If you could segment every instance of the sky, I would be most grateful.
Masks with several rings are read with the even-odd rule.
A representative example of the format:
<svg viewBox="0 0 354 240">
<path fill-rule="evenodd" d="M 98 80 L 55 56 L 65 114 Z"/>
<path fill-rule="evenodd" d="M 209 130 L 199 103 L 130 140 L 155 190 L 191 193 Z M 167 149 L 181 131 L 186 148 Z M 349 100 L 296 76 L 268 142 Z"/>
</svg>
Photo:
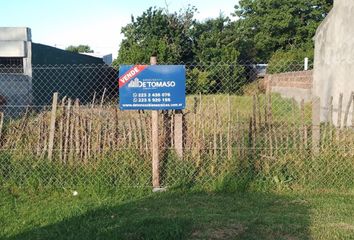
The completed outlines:
<svg viewBox="0 0 354 240">
<path fill-rule="evenodd" d="M 199 20 L 204 20 L 208 18 L 216 17 L 221 13 L 228 17 L 233 12 L 234 8 L 238 1 L 236 0 L 128 0 L 20 0 L 0 0 L 0 27 L 29 27 L 32 31 L 32 41 L 60 48 L 64 48 L 70 45 L 88 44 L 95 52 L 105 54 L 112 53 L 114 58 L 117 56 L 119 45 L 123 37 L 120 29 L 131 21 L 131 15 L 138 16 L 151 6 L 164 7 L 168 6 L 169 11 L 173 12 L 191 5 L 197 7 L 198 11 L 195 17 Z"/>
</svg>

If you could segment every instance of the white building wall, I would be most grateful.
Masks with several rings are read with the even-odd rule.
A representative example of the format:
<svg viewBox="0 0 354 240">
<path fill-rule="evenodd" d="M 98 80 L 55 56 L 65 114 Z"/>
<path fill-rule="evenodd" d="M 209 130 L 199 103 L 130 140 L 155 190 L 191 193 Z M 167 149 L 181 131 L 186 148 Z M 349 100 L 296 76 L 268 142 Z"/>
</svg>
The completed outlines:
<svg viewBox="0 0 354 240">
<path fill-rule="evenodd" d="M 315 52 L 314 77 L 313 96 L 321 98 L 321 121 L 328 121 L 329 117 L 328 104 L 331 96 L 333 96 L 334 107 L 333 118 L 334 123 L 337 123 L 339 94 L 343 94 L 342 122 L 344 119 L 344 112 L 347 105 L 349 103 L 351 94 L 354 90 L 354 1 L 342 0 L 336 0 L 334 7 L 330 13 L 318 29 L 315 38 Z M 348 123 L 350 125 L 353 113 L 351 108 Z"/>
</svg>

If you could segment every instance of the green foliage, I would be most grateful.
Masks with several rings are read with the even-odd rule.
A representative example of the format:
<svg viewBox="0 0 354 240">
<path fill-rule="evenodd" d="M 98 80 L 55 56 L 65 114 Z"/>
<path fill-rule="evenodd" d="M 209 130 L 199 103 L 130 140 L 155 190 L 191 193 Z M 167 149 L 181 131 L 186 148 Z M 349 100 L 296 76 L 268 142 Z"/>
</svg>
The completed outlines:
<svg viewBox="0 0 354 240">
<path fill-rule="evenodd" d="M 311 63 L 313 63 L 314 57 L 314 51 L 312 46 L 309 46 L 311 47 L 296 49 L 298 48 L 293 48 L 289 50 L 279 50 L 273 54 L 268 64 L 267 73 L 274 74 L 272 73 L 277 73 L 295 71 L 300 71 L 304 70 L 304 58 L 309 58 L 309 68 L 313 68 L 312 67 Z"/>
<path fill-rule="evenodd" d="M 217 64 L 221 62 L 226 63 L 226 62 L 231 63 L 237 62 L 239 54 L 237 47 L 232 36 L 233 34 L 230 28 L 230 20 L 221 15 L 215 19 L 210 19 L 200 23 L 196 23 L 192 33 L 193 34 L 195 59 L 197 63 Z"/>
<path fill-rule="evenodd" d="M 91 49 L 91 47 L 87 45 L 81 45 L 75 46 L 72 45 L 68 46 L 65 50 L 70 52 L 79 53 L 91 53 L 95 52 Z"/>
<path fill-rule="evenodd" d="M 204 22 L 196 23 L 192 33 L 194 41 L 193 51 L 195 56 L 194 61 L 199 63 L 199 69 L 193 69 L 191 73 L 187 76 L 191 78 L 187 82 L 188 93 L 217 93 L 221 92 L 228 93 L 236 93 L 246 81 L 245 77 L 244 70 L 237 62 L 239 55 L 236 44 L 232 36 L 233 34 L 230 28 L 230 20 L 221 15 L 215 19 L 210 19 Z"/>
<path fill-rule="evenodd" d="M 114 65 L 127 64 L 149 63 L 150 55 L 157 55 L 159 63 L 177 64 L 182 63 L 198 63 L 199 66 L 192 67 L 188 74 L 187 93 L 234 93 L 241 90 L 243 86 L 251 81 L 252 77 L 247 75 L 247 68 L 241 66 L 258 62 L 270 62 L 271 72 L 282 72 L 292 62 L 298 61 L 303 62 L 304 57 L 313 58 L 313 44 L 312 39 L 318 26 L 331 9 L 334 0 L 281 0 L 242 0 L 235 7 L 235 15 L 238 19 L 233 21 L 222 15 L 214 19 L 210 19 L 200 22 L 196 21 L 194 17 L 197 8 L 192 7 L 173 13 L 169 13 L 163 9 L 150 8 L 140 16 L 132 18 L 132 22 L 121 29 L 125 37 L 122 42 L 118 54 L 118 58 L 114 61 Z M 283 69 L 274 65 L 278 62 L 283 65 Z"/>
<path fill-rule="evenodd" d="M 192 94 L 199 93 L 206 94 L 210 92 L 214 89 L 216 85 L 216 81 L 212 79 L 210 79 L 210 74 L 208 71 L 204 71 L 197 68 L 195 68 L 187 72 L 186 90 L 187 94 Z"/>
<path fill-rule="evenodd" d="M 162 9 L 150 8 L 137 18 L 132 17 L 132 22 L 122 28 L 122 33 L 125 37 L 121 44 L 117 58 L 114 63 L 115 65 L 124 64 L 148 63 L 151 55 L 157 54 L 159 57 L 159 62 L 172 62 L 176 63 L 181 62 L 188 62 L 192 60 L 192 40 L 190 37 L 190 31 L 195 22 L 194 18 L 195 8 L 190 7 L 185 10 L 178 13 L 167 13 Z"/>
<path fill-rule="evenodd" d="M 275 51 L 282 49 L 288 49 L 294 46 L 302 46 L 312 42 L 312 39 L 318 26 L 328 13 L 333 5 L 333 0 L 244 0 L 240 0 L 239 4 L 235 6 L 235 15 L 240 19 L 235 22 L 234 26 L 239 37 L 239 42 L 242 46 L 242 40 L 245 44 L 240 51 L 242 57 L 258 62 L 262 61 L 267 62 Z M 243 52 L 248 50 L 250 53 Z"/>
</svg>

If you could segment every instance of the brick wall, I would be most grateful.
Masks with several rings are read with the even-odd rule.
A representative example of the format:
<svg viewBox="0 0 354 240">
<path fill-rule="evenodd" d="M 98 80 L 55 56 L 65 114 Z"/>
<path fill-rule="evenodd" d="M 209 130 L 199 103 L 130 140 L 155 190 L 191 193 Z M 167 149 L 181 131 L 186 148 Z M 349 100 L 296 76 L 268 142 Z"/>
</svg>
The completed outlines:
<svg viewBox="0 0 354 240">
<path fill-rule="evenodd" d="M 310 89 L 312 88 L 313 80 L 313 72 L 312 70 L 310 71 L 288 72 L 284 73 L 274 74 L 267 74 L 265 77 L 264 82 L 267 89 L 270 90 L 271 87 L 286 87 L 295 88 L 306 89 Z"/>
<path fill-rule="evenodd" d="M 313 71 L 312 70 L 308 71 L 288 72 L 276 74 L 267 74 L 264 79 L 264 86 L 267 90 L 267 92 L 271 92 L 280 93 L 283 97 L 294 98 L 298 101 L 304 100 L 307 101 L 311 100 L 312 96 L 313 76 Z"/>
</svg>

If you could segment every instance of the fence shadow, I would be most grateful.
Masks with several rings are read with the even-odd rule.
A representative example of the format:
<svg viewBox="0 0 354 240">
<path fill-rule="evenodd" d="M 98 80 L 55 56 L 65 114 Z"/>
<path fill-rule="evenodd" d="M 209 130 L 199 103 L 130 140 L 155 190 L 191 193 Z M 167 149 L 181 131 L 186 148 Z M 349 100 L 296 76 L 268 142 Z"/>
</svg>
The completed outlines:
<svg viewBox="0 0 354 240">
<path fill-rule="evenodd" d="M 66 219 L 54 224 L 38 228 L 7 238 L 7 240 L 27 239 L 309 239 L 309 205 L 302 200 L 295 197 L 286 197 L 269 194 L 253 193 L 221 194 L 209 193 L 162 193 L 140 200 L 116 206 L 108 206 L 90 211 L 82 215 Z"/>
</svg>

